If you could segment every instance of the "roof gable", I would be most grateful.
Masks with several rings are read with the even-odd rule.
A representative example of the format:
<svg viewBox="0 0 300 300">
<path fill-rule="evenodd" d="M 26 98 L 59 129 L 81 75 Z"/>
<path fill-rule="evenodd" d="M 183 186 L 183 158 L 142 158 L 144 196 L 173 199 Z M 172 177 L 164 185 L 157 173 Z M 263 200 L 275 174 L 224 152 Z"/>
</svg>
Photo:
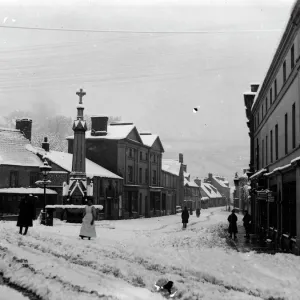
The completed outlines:
<svg viewBox="0 0 300 300">
<path fill-rule="evenodd" d="M 19 130 L 11 129 L 3 129 L 3 127 L 0 131 L 0 165 L 11 165 L 37 167 L 41 166 L 42 162 L 35 154 L 28 150 L 28 146 L 31 146 L 29 140 L 25 138 L 23 134 Z"/>
<path fill-rule="evenodd" d="M 217 189 L 210 184 L 208 183 L 202 183 L 201 186 L 201 188 L 209 198 L 221 198 L 222 196 Z"/>
<path fill-rule="evenodd" d="M 147 132 L 142 132 L 144 133 L 140 133 L 140 136 L 144 144 L 145 145 L 150 147 L 155 150 L 157 150 L 160 152 L 164 152 L 164 149 L 160 139 L 158 135 Z"/>
<path fill-rule="evenodd" d="M 126 138 L 130 140 L 137 141 L 135 142 L 143 143 L 143 142 L 135 126 L 134 126 L 128 134 Z M 119 124 L 118 126 L 120 126 Z"/>
</svg>

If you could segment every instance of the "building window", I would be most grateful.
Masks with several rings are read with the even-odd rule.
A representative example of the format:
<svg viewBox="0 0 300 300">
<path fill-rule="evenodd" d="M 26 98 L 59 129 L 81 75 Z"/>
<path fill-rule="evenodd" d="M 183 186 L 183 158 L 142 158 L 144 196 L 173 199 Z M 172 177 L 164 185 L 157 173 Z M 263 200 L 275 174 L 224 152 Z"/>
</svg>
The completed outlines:
<svg viewBox="0 0 300 300">
<path fill-rule="evenodd" d="M 295 102 L 292 107 L 292 147 L 295 148 L 296 146 L 296 122 L 295 107 Z"/>
<path fill-rule="evenodd" d="M 294 49 L 294 44 L 291 48 L 291 67 L 292 71 L 295 65 Z"/>
<path fill-rule="evenodd" d="M 265 149 L 266 153 L 266 165 L 268 165 L 268 136 L 266 136 L 266 151 Z"/>
<path fill-rule="evenodd" d="M 30 185 L 31 187 L 36 186 L 36 181 L 38 181 L 40 177 L 40 173 L 38 172 L 30 172 Z"/>
<path fill-rule="evenodd" d="M 272 164 L 273 160 L 273 132 L 271 129 L 270 134 L 270 161 Z"/>
<path fill-rule="evenodd" d="M 274 91 L 275 95 L 274 96 L 274 100 L 276 100 L 277 94 L 277 79 L 275 79 L 274 84 Z"/>
<path fill-rule="evenodd" d="M 261 115 L 262 113 L 262 119 L 263 121 L 264 113 L 264 107 L 262 103 Z"/>
<path fill-rule="evenodd" d="M 145 183 L 148 183 L 149 175 L 148 173 L 148 169 L 145 169 Z"/>
<path fill-rule="evenodd" d="M 286 112 L 285 117 L 285 154 L 289 153 L 288 152 L 288 115 Z"/>
<path fill-rule="evenodd" d="M 143 152 L 140 152 L 140 160 L 143 160 L 143 154 L 142 156 Z"/>
<path fill-rule="evenodd" d="M 271 87 L 270 92 L 270 107 L 272 105 L 273 101 L 273 92 Z"/>
<path fill-rule="evenodd" d="M 259 117 L 259 113 L 257 113 L 257 128 L 259 126 L 260 122 Z"/>
<path fill-rule="evenodd" d="M 266 113 L 267 115 L 268 107 L 268 98 L 265 99 L 265 105 Z"/>
<path fill-rule="evenodd" d="M 128 166 L 128 182 L 133 182 L 133 167 L 132 166 Z"/>
<path fill-rule="evenodd" d="M 262 141 L 262 169 L 264 166 L 264 138 Z"/>
<path fill-rule="evenodd" d="M 284 61 L 283 66 L 283 82 L 285 82 L 287 78 L 286 73 L 286 61 Z"/>
<path fill-rule="evenodd" d="M 157 155 L 153 154 L 153 161 L 155 164 L 156 160 L 156 156 Z"/>
<path fill-rule="evenodd" d="M 141 185 L 142 181 L 142 168 L 139 168 L 139 182 Z"/>
<path fill-rule="evenodd" d="M 276 155 L 275 160 L 278 160 L 279 155 L 278 154 L 278 124 L 276 124 L 275 127 L 275 157 Z"/>
<path fill-rule="evenodd" d="M 157 183 L 157 174 L 156 170 L 153 170 L 153 174 L 152 183 L 155 184 Z"/>
<path fill-rule="evenodd" d="M 144 153 L 146 154 L 146 161 L 148 161 L 148 153 Z"/>
<path fill-rule="evenodd" d="M 16 171 L 11 171 L 10 174 L 10 187 L 18 187 L 18 185 L 19 173 Z"/>
<path fill-rule="evenodd" d="M 131 157 L 132 159 L 133 155 L 133 149 L 131 148 L 129 148 L 129 157 Z"/>
</svg>

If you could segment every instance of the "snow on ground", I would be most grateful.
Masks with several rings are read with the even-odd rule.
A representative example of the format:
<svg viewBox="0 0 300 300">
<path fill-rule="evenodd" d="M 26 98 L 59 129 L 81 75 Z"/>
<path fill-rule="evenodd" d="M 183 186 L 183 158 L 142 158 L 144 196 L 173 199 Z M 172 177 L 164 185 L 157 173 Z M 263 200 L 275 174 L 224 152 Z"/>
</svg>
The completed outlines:
<svg viewBox="0 0 300 300">
<path fill-rule="evenodd" d="M 44 299 L 98 299 L 105 294 L 107 299 L 163 299 L 161 295 L 155 292 L 154 282 L 161 278 L 171 279 L 178 290 L 177 298 L 188 300 L 199 299 L 267 299 L 271 298 L 292 299 L 299 299 L 300 257 L 288 254 L 278 254 L 274 255 L 250 253 L 239 253 L 228 247 L 225 239 L 222 235 L 228 214 L 220 208 L 203 209 L 200 218 L 191 215 L 187 230 L 182 230 L 180 215 L 167 216 L 158 218 L 96 222 L 97 238 L 90 240 L 82 240 L 78 237 L 81 224 L 69 224 L 56 219 L 53 227 L 45 227 L 36 223 L 26 236 L 19 235 L 15 222 L 1 222 L 0 241 L 0 271 L 13 282 L 33 291 Z"/>
<path fill-rule="evenodd" d="M 29 300 L 29 298 L 24 296 L 20 293 L 6 286 L 0 285 L 0 300 Z"/>
</svg>

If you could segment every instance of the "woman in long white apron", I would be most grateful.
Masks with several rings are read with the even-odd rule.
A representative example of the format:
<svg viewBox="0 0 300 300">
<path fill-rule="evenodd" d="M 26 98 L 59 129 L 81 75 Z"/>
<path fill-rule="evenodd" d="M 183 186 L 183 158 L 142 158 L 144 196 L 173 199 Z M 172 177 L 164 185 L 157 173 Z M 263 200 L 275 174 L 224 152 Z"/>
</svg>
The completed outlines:
<svg viewBox="0 0 300 300">
<path fill-rule="evenodd" d="M 82 227 L 81 225 L 80 235 L 79 235 L 82 239 L 86 237 L 90 239 L 92 237 L 96 237 L 95 225 L 94 221 L 96 217 L 96 212 L 94 206 L 92 206 L 92 202 L 90 198 L 88 201 L 88 203 L 84 210 L 84 217 L 82 221 Z"/>
</svg>

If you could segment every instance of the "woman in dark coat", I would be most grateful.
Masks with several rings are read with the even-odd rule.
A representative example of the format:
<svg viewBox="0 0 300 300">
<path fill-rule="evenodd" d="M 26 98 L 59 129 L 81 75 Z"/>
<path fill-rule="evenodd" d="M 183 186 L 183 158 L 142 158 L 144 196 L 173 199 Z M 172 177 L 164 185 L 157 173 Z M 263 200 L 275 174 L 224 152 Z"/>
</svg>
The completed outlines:
<svg viewBox="0 0 300 300">
<path fill-rule="evenodd" d="M 188 221 L 189 217 L 189 213 L 186 206 L 185 206 L 181 216 L 182 218 L 183 228 L 184 230 L 187 226 Z"/>
<path fill-rule="evenodd" d="M 19 233 L 22 234 L 23 227 L 25 227 L 25 231 L 23 235 L 26 235 L 28 230 L 28 227 L 32 227 L 33 225 L 33 219 L 35 219 L 35 212 L 33 200 L 33 197 L 27 196 L 25 196 L 21 201 L 19 207 L 19 214 L 17 224 L 17 226 L 21 228 L 20 229 Z"/>
<path fill-rule="evenodd" d="M 230 235 L 230 238 L 232 238 L 232 234 L 234 234 L 234 238 L 236 239 L 237 238 L 236 235 L 238 231 L 237 230 L 237 221 L 238 219 L 236 215 L 235 216 L 235 211 L 233 208 L 232 213 L 233 214 L 230 214 L 228 218 L 229 226 L 228 231 Z"/>
</svg>

